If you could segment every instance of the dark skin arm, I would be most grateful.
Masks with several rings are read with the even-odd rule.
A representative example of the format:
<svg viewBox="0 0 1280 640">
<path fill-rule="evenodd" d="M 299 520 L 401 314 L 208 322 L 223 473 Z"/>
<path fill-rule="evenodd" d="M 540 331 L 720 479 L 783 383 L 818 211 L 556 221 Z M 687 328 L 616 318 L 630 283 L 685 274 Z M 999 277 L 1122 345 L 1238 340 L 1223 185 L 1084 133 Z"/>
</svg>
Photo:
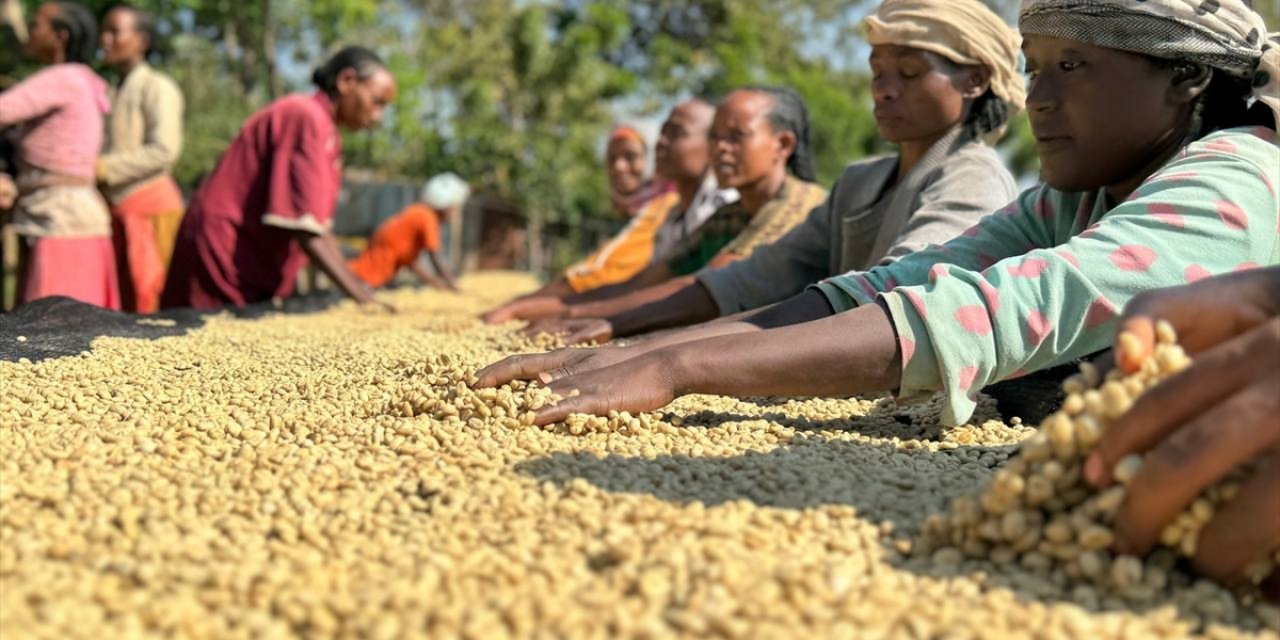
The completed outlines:
<svg viewBox="0 0 1280 640">
<path fill-rule="evenodd" d="M 622 363 L 657 350 L 685 343 L 726 336 L 759 332 L 764 330 L 806 323 L 833 315 L 830 305 L 820 292 L 807 291 L 786 301 L 759 311 L 704 324 L 624 347 L 607 346 L 590 349 L 563 349 L 541 354 L 520 355 L 507 358 L 478 372 L 479 386 L 497 386 L 515 379 L 538 379 L 545 383 Z"/>
<path fill-rule="evenodd" d="M 562 278 L 549 284 L 533 294 L 519 298 L 483 315 L 482 319 L 491 325 L 512 320 L 537 320 L 566 318 L 570 304 L 581 304 L 606 300 L 627 294 L 670 279 L 674 275 L 665 264 L 652 265 L 628 281 L 602 287 L 578 294 L 574 293 L 566 281 Z M 566 294 L 551 296 L 546 292 L 559 293 L 566 290 Z"/>
<path fill-rule="evenodd" d="M 662 300 L 686 287 L 696 283 L 694 276 L 681 276 L 656 285 L 635 290 L 612 298 L 591 302 L 572 304 L 568 307 L 566 317 L 573 318 L 610 318 L 639 308 L 654 302 Z"/>
<path fill-rule="evenodd" d="M 454 292 L 458 291 L 455 280 L 438 252 L 432 251 L 427 252 L 428 258 L 439 277 L 433 278 L 436 286 Z M 416 266 L 421 270 L 421 265 L 415 262 Z"/>
<path fill-rule="evenodd" d="M 535 334 L 543 332 L 564 335 L 566 345 L 606 342 L 614 338 L 625 337 L 716 320 L 721 314 L 715 300 L 695 276 L 682 276 L 655 287 L 651 287 L 621 298 L 602 303 L 570 306 L 564 320 L 533 323 L 525 332 Z M 711 269 L 718 268 L 743 258 L 735 253 L 723 252 L 706 267 Z"/>
<path fill-rule="evenodd" d="M 1204 573 L 1225 583 L 1239 578 L 1248 564 L 1272 550 L 1280 534 L 1280 429 L 1276 418 L 1280 411 L 1280 291 L 1280 267 L 1220 276 L 1187 286 L 1153 292 L 1137 297 L 1128 307 L 1120 327 L 1138 338 L 1138 353 L 1117 353 L 1117 365 L 1129 372 L 1140 366 L 1155 346 L 1155 319 L 1168 320 L 1179 333 L 1179 342 L 1196 360 L 1190 367 L 1145 393 L 1117 426 L 1107 430 L 1085 466 L 1085 478 L 1097 487 L 1110 485 L 1115 464 L 1131 453 L 1146 453 L 1144 465 L 1131 483 L 1117 520 L 1117 550 L 1142 556 L 1154 546 L 1163 528 L 1208 487 L 1236 469 L 1252 464 L 1235 498 L 1218 510 L 1202 532 L 1193 562 Z M 1273 600 L 1280 596 L 1280 580 L 1274 573 L 1266 586 Z"/>
<path fill-rule="evenodd" d="M 420 264 L 416 262 L 411 264 L 407 267 L 424 286 L 445 290 L 456 291 L 457 289 L 451 286 L 449 282 L 438 276 L 428 271 Z"/>
<path fill-rule="evenodd" d="M 486 324 L 497 324 L 518 319 L 534 319 L 548 317 L 559 317 L 564 307 L 563 298 L 573 295 L 574 291 L 565 278 L 560 277 L 551 281 L 536 291 L 519 297 L 485 313 L 480 317 Z"/>
<path fill-rule="evenodd" d="M 690 325 L 715 320 L 719 315 L 719 309 L 709 292 L 693 277 L 673 280 L 666 296 L 602 316 L 607 330 L 602 327 L 596 327 L 594 335 L 587 333 L 580 337 L 597 339 L 604 337 L 602 332 L 607 331 L 607 339 L 630 336 L 657 330 Z M 568 344 L 578 344 L 579 337 L 576 332 L 567 339 Z"/>
<path fill-rule="evenodd" d="M 362 304 L 376 303 L 371 289 L 348 269 L 335 240 L 330 233 L 319 235 L 296 230 L 293 234 L 295 240 L 299 243 L 310 259 L 344 294 Z"/>
<path fill-rule="evenodd" d="M 562 299 L 575 294 L 574 291 L 565 278 L 559 277 L 549 282 L 538 290 L 520 298 L 554 297 Z"/>
<path fill-rule="evenodd" d="M 637 412 L 656 410 L 680 396 L 691 394 L 712 394 L 736 397 L 764 395 L 777 396 L 844 396 L 897 387 L 901 374 L 901 358 L 895 333 L 887 310 L 876 304 L 805 323 L 742 334 L 726 335 L 662 348 L 643 355 L 625 363 L 558 380 L 548 386 L 563 397 L 575 390 L 581 392 L 539 412 L 536 421 L 540 425 L 561 421 L 572 413 L 604 415 L 611 410 Z"/>
<path fill-rule="evenodd" d="M 526 335 L 535 336 L 541 333 L 564 336 L 565 345 L 573 345 L 607 342 L 616 337 L 623 337 L 654 330 L 683 326 L 717 318 L 719 311 L 714 301 L 693 276 L 685 276 L 613 300 L 568 307 L 567 317 L 533 321 L 523 330 Z"/>
</svg>

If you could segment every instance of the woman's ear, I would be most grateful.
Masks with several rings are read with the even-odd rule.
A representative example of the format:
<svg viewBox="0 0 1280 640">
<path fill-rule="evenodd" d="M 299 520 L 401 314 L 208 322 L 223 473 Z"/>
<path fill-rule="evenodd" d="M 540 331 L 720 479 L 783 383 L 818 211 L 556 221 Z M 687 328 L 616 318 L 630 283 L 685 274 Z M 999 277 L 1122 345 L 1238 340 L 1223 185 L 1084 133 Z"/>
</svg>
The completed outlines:
<svg viewBox="0 0 1280 640">
<path fill-rule="evenodd" d="M 968 68 L 964 75 L 962 90 L 963 97 L 967 99 L 975 99 L 983 95 L 990 89 L 991 83 L 991 72 L 986 66 L 977 65 Z"/>
<path fill-rule="evenodd" d="M 1206 65 L 1194 63 L 1185 63 L 1174 66 L 1169 98 L 1172 104 L 1184 104 L 1193 102 L 1205 92 L 1213 77 L 1213 70 Z"/>
<path fill-rule="evenodd" d="M 360 81 L 358 72 L 353 68 L 349 67 L 340 71 L 336 79 L 335 86 L 339 95 L 346 95 L 352 92 Z"/>
<path fill-rule="evenodd" d="M 785 131 L 778 135 L 779 152 L 781 157 L 785 159 L 788 158 L 795 152 L 797 144 L 797 137 L 795 133 L 791 131 Z"/>
</svg>

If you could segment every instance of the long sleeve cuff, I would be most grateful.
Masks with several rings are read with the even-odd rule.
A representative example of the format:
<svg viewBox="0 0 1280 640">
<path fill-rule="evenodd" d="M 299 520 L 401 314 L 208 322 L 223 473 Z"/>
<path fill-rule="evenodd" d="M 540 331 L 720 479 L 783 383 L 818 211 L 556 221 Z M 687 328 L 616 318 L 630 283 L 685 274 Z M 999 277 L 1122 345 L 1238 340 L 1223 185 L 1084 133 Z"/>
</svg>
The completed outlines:
<svg viewBox="0 0 1280 640">
<path fill-rule="evenodd" d="M 809 287 L 817 290 L 824 295 L 835 312 L 840 313 L 868 304 L 874 301 L 879 293 L 866 278 L 860 275 L 849 274 L 830 278 Z"/>
<path fill-rule="evenodd" d="M 904 287 L 880 295 L 888 309 L 898 337 L 902 361 L 902 375 L 898 395 L 903 398 L 931 395 L 941 390 L 946 398 L 939 421 L 950 427 L 962 424 L 970 419 L 977 406 L 976 395 L 979 390 L 974 382 L 980 377 L 976 366 L 953 366 L 940 360 L 923 309 L 917 287 Z"/>
<path fill-rule="evenodd" d="M 746 310 L 741 304 L 741 298 L 737 281 L 727 269 L 705 269 L 698 272 L 694 278 L 706 289 L 716 305 L 721 316 L 731 315 Z"/>
</svg>

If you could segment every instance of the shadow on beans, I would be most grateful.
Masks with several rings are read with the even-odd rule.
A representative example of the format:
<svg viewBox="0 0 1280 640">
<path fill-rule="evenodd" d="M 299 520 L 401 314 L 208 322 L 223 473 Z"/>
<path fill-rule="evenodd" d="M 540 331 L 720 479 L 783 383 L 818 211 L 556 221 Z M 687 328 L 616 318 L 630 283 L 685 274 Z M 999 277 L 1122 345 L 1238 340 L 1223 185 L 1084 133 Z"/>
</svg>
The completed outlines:
<svg viewBox="0 0 1280 640">
<path fill-rule="evenodd" d="M 1011 564 L 998 565 L 985 561 L 938 567 L 928 557 L 899 553 L 894 540 L 914 538 L 926 516 L 945 511 L 955 497 L 976 492 L 1013 451 L 1013 446 L 963 446 L 952 449 L 908 449 L 888 443 L 830 440 L 819 436 L 801 434 L 769 451 L 747 451 L 731 457 L 708 457 L 683 454 L 663 454 L 651 458 L 564 451 L 516 465 L 517 472 L 564 487 L 578 478 L 608 492 L 645 495 L 679 504 L 699 502 L 708 507 L 707 518 L 716 518 L 714 507 L 742 499 L 761 507 L 803 510 L 834 506 L 852 506 L 860 519 L 874 524 L 893 523 L 893 536 L 882 538 L 886 561 L 897 569 L 940 581 L 963 577 L 983 590 L 1006 589 L 1021 603 L 1075 603 L 1085 608 L 1069 610 L 1062 615 L 1085 616 L 1090 612 L 1123 611 L 1142 613 L 1172 606 L 1182 621 L 1195 630 L 1204 630 L 1204 603 L 1209 599 L 1221 602 L 1225 590 L 1196 579 L 1183 566 L 1170 574 L 1182 591 L 1176 598 L 1165 593 L 1149 601 L 1108 600 L 1100 593 L 1079 590 L 1079 583 Z M 1256 630 L 1258 625 L 1243 618 L 1236 623 L 1219 615 L 1216 622 L 1248 631 Z"/>
<path fill-rule="evenodd" d="M 759 420 L 763 420 L 802 432 L 833 432 L 854 433 L 873 438 L 892 438 L 936 441 L 941 437 L 942 429 L 935 419 L 906 415 L 895 405 L 887 399 L 864 416 L 856 418 L 812 418 L 780 412 L 770 411 L 757 415 L 709 410 L 699 411 L 682 415 L 684 426 L 714 429 L 721 428 L 728 424 Z M 877 418 L 890 418 L 891 422 Z"/>
<path fill-rule="evenodd" d="M 903 449 L 890 445 L 800 436 L 769 451 L 748 451 L 733 457 L 702 457 L 671 453 L 650 458 L 609 455 L 601 458 L 590 452 L 562 452 L 516 465 L 517 471 L 561 486 L 580 478 L 606 491 L 648 495 L 678 503 L 700 502 L 709 507 L 743 499 L 764 507 L 803 509 L 832 505 L 854 506 L 862 518 L 872 522 L 891 521 L 897 527 L 915 527 L 924 514 L 944 509 L 953 497 L 977 488 L 1010 447 L 961 447 L 951 450 Z"/>
<path fill-rule="evenodd" d="M 188 309 L 173 309 L 150 315 L 140 315 L 112 311 L 64 297 L 49 297 L 33 301 L 7 313 L 0 313 L 0 361 L 15 362 L 23 358 L 36 362 L 48 359 L 78 355 L 91 350 L 92 342 L 99 337 L 117 337 L 152 340 L 166 337 L 183 335 L 202 326 L 208 316 L 223 311 L 205 312 Z M 276 313 L 304 314 L 324 311 L 343 299 L 340 295 L 326 293 L 290 298 L 279 305 L 268 302 L 226 311 L 238 318 L 252 320 Z"/>
</svg>

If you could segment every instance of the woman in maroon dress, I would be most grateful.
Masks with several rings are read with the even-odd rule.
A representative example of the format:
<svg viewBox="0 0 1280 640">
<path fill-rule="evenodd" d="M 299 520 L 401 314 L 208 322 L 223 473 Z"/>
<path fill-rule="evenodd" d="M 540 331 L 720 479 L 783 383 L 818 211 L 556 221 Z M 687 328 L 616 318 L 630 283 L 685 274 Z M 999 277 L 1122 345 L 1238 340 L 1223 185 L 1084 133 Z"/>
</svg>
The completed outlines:
<svg viewBox="0 0 1280 640">
<path fill-rule="evenodd" d="M 312 95 L 295 94 L 277 100 L 251 117 L 193 198 L 179 232 L 161 306 L 206 309 L 250 304 L 292 294 L 298 273 L 309 257 L 346 294 L 362 303 L 373 302 L 372 292 L 347 269 L 329 229 L 341 183 L 341 141 L 338 125 L 351 130 L 369 129 L 380 122 L 384 109 L 396 96 L 396 82 L 378 55 L 359 47 L 349 47 L 336 54 L 312 76 L 318 90 Z"/>
</svg>

